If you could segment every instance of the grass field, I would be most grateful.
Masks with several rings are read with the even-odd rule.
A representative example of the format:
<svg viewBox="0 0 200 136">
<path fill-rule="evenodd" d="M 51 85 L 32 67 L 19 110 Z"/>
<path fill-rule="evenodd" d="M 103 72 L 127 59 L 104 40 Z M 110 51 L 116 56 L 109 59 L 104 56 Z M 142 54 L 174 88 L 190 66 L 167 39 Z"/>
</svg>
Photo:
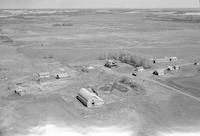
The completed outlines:
<svg viewBox="0 0 200 136">
<path fill-rule="evenodd" d="M 186 62 L 191 62 L 200 59 L 200 18 L 198 9 L 143 9 L 139 10 L 131 9 L 82 10 L 84 9 L 70 10 L 58 10 L 51 9 L 47 10 L 0 10 L 0 136 L 52 136 L 56 135 L 60 136 L 69 135 L 92 135 L 149 136 L 159 136 L 185 134 L 192 134 L 198 136 L 200 121 L 200 102 L 192 97 L 200 97 L 198 67 L 190 67 L 177 74 L 171 75 L 172 82 L 183 89 L 187 93 L 193 96 L 191 97 L 162 85 L 155 82 L 150 82 L 153 80 L 151 72 L 155 66 L 142 73 L 138 73 L 139 78 L 130 76 L 135 67 L 120 62 L 118 68 L 114 69 L 109 69 L 104 67 L 105 60 L 98 60 L 101 55 L 112 53 L 127 52 L 139 56 L 147 58 L 163 58 L 166 56 L 176 56 L 180 59 L 179 63 Z M 100 91 L 99 94 L 105 101 L 104 107 L 93 109 L 88 109 L 76 100 L 76 95 L 80 88 L 90 86 L 97 88 L 114 83 L 124 76 L 132 79 L 134 85 L 142 85 L 142 88 L 145 93 L 136 93 L 133 86 L 131 91 L 121 92 L 116 89 L 111 93 L 105 93 Z M 19 96 L 14 93 L 13 84 L 24 81 L 25 80 L 36 84 L 32 77 L 33 73 L 50 71 L 64 69 L 70 74 L 70 78 L 65 79 L 64 86 L 61 82 L 53 81 L 61 86 L 55 90 L 50 81 L 44 92 L 41 88 L 29 90 L 28 94 L 24 96 Z M 95 68 L 91 70 L 80 71 L 86 69 L 88 65 Z M 156 67 L 161 67 L 170 64 L 156 64 Z M 174 62 L 173 65 L 179 62 Z"/>
</svg>

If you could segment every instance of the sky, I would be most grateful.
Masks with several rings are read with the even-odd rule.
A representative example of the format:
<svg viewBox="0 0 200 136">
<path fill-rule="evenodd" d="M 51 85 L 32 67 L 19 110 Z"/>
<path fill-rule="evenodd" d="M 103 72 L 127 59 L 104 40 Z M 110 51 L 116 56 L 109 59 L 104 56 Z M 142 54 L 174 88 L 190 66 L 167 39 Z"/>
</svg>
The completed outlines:
<svg viewBox="0 0 200 136">
<path fill-rule="evenodd" d="M 196 8 L 200 7 L 199 0 L 0 0 L 0 8 L 13 8 L 17 9 L 24 8 Z"/>
</svg>

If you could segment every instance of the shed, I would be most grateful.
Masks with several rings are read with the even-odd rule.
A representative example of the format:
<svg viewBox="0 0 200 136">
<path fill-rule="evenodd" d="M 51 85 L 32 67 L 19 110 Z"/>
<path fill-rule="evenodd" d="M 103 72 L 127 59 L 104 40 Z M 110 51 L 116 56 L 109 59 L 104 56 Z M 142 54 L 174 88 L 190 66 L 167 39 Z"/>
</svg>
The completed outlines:
<svg viewBox="0 0 200 136">
<path fill-rule="evenodd" d="M 153 72 L 154 75 L 159 75 L 157 76 L 161 75 L 165 75 L 165 70 L 163 69 L 158 69 Z"/>
<path fill-rule="evenodd" d="M 104 103 L 104 101 L 98 96 L 94 93 L 89 91 L 89 90 L 85 88 L 81 88 L 79 92 L 78 91 L 77 99 L 84 105 L 89 108 L 102 106 Z"/>
<path fill-rule="evenodd" d="M 40 72 L 39 74 L 38 72 L 38 77 L 41 78 L 49 78 L 50 76 L 50 72 Z"/>
<path fill-rule="evenodd" d="M 87 68 L 88 70 L 92 70 L 96 68 L 92 66 L 88 66 Z"/>
</svg>

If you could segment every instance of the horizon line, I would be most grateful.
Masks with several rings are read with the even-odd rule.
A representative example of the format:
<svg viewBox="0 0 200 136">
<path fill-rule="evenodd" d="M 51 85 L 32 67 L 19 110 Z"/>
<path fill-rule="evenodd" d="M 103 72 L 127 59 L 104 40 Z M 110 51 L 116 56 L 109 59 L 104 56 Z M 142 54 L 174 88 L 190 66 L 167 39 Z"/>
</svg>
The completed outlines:
<svg viewBox="0 0 200 136">
<path fill-rule="evenodd" d="M 83 10 L 87 9 L 85 10 L 89 9 L 87 10 L 94 9 L 111 9 L 109 10 L 116 9 L 133 9 L 138 10 L 153 9 L 199 9 L 200 11 L 200 8 L 198 7 L 176 7 L 178 8 L 174 7 L 164 7 L 158 8 L 154 7 L 156 8 L 151 7 L 147 8 L 120 8 L 116 7 L 116 8 L 0 8 L 0 10 L 54 10 L 52 9 L 61 10 L 68 10 L 66 9 L 73 10 L 77 9 L 80 10 L 84 9 Z"/>
</svg>

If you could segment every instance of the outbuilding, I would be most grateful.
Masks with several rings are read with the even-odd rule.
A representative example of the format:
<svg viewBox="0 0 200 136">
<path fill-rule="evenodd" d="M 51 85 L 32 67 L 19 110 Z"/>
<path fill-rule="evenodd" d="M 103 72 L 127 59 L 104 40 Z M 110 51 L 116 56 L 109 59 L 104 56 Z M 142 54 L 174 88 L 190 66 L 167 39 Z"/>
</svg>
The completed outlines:
<svg viewBox="0 0 200 136">
<path fill-rule="evenodd" d="M 145 70 L 143 66 L 139 66 L 141 67 L 136 67 L 136 70 L 135 71 L 139 72 L 143 72 Z"/>
<path fill-rule="evenodd" d="M 87 69 L 90 70 L 94 70 L 96 68 L 92 66 L 88 66 Z"/>
<path fill-rule="evenodd" d="M 132 74 L 133 76 L 137 76 L 137 73 L 133 72 Z"/>
<path fill-rule="evenodd" d="M 179 59 L 176 57 L 169 57 L 169 60 L 172 61 L 177 61 Z"/>
<path fill-rule="evenodd" d="M 40 72 L 42 73 L 38 73 L 39 78 L 49 78 L 50 77 L 50 73 L 48 72 Z"/>
<path fill-rule="evenodd" d="M 26 93 L 26 88 L 21 86 L 18 86 L 16 87 L 14 92 L 16 93 L 14 94 L 17 94 L 21 96 L 25 95 Z"/>
<path fill-rule="evenodd" d="M 160 63 L 169 62 L 169 58 L 167 57 L 164 58 L 156 59 L 153 60 L 153 63 Z"/>
<path fill-rule="evenodd" d="M 154 71 L 153 74 L 156 75 L 160 76 L 165 75 L 165 70 L 163 69 L 158 69 Z"/>
<path fill-rule="evenodd" d="M 82 87 L 78 93 L 77 98 L 77 99 L 84 105 L 89 108 L 102 106 L 104 103 L 104 101 L 98 96 L 94 93 L 89 91 L 89 89 L 83 88 Z"/>
<path fill-rule="evenodd" d="M 194 65 L 199 66 L 200 64 L 199 62 L 195 62 Z"/>
<path fill-rule="evenodd" d="M 41 72 L 39 73 L 34 73 L 33 75 L 34 79 L 38 81 L 39 80 L 43 79 L 50 78 L 50 72 Z"/>
<path fill-rule="evenodd" d="M 69 77 L 69 74 L 66 72 L 55 72 L 51 74 L 53 75 L 52 76 L 56 78 L 56 79 L 65 78 Z"/>
<path fill-rule="evenodd" d="M 174 70 L 173 66 L 168 66 L 167 69 L 169 71 L 173 71 Z"/>
<path fill-rule="evenodd" d="M 175 69 L 173 70 L 179 70 L 180 68 L 180 67 L 176 65 L 172 67 Z"/>
<path fill-rule="evenodd" d="M 40 79 L 45 78 L 49 78 L 50 76 L 50 72 L 39 72 L 41 73 L 37 73 L 38 78 Z"/>
</svg>

